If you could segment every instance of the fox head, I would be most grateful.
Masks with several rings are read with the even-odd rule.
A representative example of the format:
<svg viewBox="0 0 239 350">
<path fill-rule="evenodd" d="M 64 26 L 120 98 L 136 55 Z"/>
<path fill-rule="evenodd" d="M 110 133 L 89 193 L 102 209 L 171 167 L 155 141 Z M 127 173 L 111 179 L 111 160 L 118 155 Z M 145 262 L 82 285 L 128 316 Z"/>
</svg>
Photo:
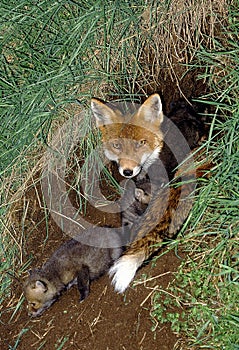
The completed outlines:
<svg viewBox="0 0 239 350">
<path fill-rule="evenodd" d="M 151 164 L 158 159 L 161 150 L 163 146 L 163 135 L 160 129 L 163 119 L 162 104 L 159 94 L 154 94 L 147 99 L 133 115 L 124 115 L 119 111 L 111 108 L 97 99 L 92 99 L 91 104 L 91 108 L 96 121 L 96 125 L 101 131 L 103 147 L 105 155 L 109 160 L 117 162 L 119 171 L 122 176 L 126 178 L 132 178 L 139 174 L 142 169 L 146 171 Z"/>
<path fill-rule="evenodd" d="M 33 317 L 39 316 L 48 308 L 58 299 L 59 294 L 56 289 L 47 279 L 42 277 L 39 269 L 34 269 L 29 272 L 29 278 L 25 281 L 23 289 L 24 289 L 24 294 L 28 303 L 28 314 Z"/>
</svg>

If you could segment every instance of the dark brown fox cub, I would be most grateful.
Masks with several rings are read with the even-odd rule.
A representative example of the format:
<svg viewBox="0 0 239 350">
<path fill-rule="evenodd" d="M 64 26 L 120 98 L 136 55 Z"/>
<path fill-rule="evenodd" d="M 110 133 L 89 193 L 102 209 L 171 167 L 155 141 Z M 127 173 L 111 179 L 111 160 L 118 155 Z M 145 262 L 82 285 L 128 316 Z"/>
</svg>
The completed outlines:
<svg viewBox="0 0 239 350">
<path fill-rule="evenodd" d="M 89 287 L 90 281 L 98 278 L 106 272 L 115 260 L 119 258 L 123 249 L 116 244 L 111 245 L 116 248 L 102 248 L 85 245 L 74 239 L 70 239 L 58 248 L 44 265 L 39 269 L 34 269 L 29 272 L 29 276 L 24 285 L 24 293 L 28 303 L 28 307 L 29 315 L 34 317 L 39 316 L 55 302 L 64 290 L 70 288 L 73 284 L 77 284 L 80 295 L 80 301 L 82 301 L 89 295 Z"/>
<path fill-rule="evenodd" d="M 133 224 L 138 220 L 140 216 L 142 216 L 148 206 L 152 196 L 153 187 L 149 180 L 144 178 L 144 179 L 134 182 L 130 179 L 126 184 L 123 195 L 121 199 L 121 211 L 122 225 L 124 229 L 130 230 Z"/>
</svg>

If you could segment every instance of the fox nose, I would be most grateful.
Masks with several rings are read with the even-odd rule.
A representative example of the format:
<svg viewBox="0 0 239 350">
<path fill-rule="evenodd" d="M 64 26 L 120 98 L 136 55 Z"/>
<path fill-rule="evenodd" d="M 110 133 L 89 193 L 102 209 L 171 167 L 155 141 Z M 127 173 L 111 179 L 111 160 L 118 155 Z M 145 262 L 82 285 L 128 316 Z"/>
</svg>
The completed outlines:
<svg viewBox="0 0 239 350">
<path fill-rule="evenodd" d="M 133 174 L 133 170 L 129 169 L 125 169 L 124 171 L 123 169 L 123 175 L 127 177 L 131 177 Z"/>
</svg>

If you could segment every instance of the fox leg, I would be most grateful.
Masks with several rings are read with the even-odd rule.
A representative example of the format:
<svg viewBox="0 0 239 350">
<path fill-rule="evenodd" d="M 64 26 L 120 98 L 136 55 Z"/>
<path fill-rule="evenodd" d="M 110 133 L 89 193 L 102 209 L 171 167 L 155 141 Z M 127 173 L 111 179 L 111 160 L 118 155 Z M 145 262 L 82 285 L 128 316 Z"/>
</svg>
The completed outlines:
<svg viewBox="0 0 239 350">
<path fill-rule="evenodd" d="M 80 272 L 78 273 L 77 278 L 77 283 L 78 289 L 80 293 L 80 302 L 84 300 L 89 294 L 89 289 L 90 279 L 89 270 L 88 266 L 83 266 Z"/>
</svg>

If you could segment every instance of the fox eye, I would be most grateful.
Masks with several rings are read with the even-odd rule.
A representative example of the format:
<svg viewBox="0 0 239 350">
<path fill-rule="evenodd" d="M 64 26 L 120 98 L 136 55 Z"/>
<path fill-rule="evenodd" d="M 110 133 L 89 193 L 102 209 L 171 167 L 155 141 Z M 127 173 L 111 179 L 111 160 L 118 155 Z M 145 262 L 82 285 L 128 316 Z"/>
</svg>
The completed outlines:
<svg viewBox="0 0 239 350">
<path fill-rule="evenodd" d="M 137 141 L 136 146 L 137 148 L 141 147 L 146 144 L 146 140 L 145 139 L 141 139 L 143 140 Z"/>
<path fill-rule="evenodd" d="M 121 144 L 118 142 L 113 142 L 112 144 L 113 148 L 118 149 L 120 149 L 121 148 Z"/>
<path fill-rule="evenodd" d="M 36 306 L 36 303 L 35 302 L 31 302 L 30 305 L 34 307 Z"/>
</svg>

